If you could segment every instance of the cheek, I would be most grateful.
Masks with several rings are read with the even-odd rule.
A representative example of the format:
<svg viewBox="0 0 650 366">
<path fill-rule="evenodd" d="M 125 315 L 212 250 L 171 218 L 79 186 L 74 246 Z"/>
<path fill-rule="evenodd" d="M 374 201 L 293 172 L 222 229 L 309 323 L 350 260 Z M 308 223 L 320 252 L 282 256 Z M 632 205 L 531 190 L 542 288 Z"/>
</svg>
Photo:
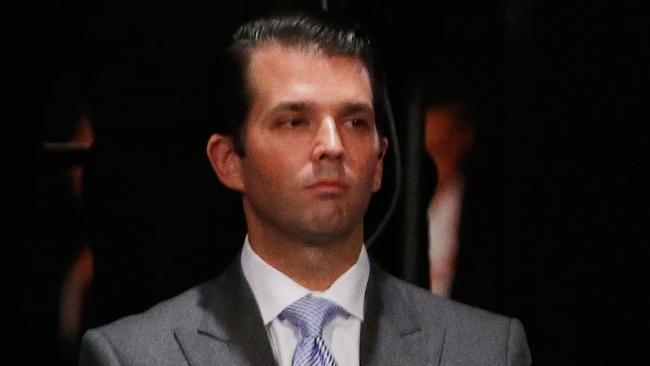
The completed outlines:
<svg viewBox="0 0 650 366">
<path fill-rule="evenodd" d="M 357 156 L 363 157 L 356 162 L 358 165 L 356 169 L 358 177 L 358 179 L 362 179 L 364 184 L 367 185 L 374 181 L 378 172 L 379 164 L 378 166 L 379 158 L 378 160 L 379 153 L 378 149 L 368 148 Z"/>
<path fill-rule="evenodd" d="M 289 150 L 281 148 L 266 147 L 266 148 L 250 152 L 248 161 L 245 168 L 249 183 L 260 186 L 275 186 L 279 187 L 284 186 L 293 181 L 299 170 L 299 165 L 297 161 L 296 155 Z"/>
</svg>

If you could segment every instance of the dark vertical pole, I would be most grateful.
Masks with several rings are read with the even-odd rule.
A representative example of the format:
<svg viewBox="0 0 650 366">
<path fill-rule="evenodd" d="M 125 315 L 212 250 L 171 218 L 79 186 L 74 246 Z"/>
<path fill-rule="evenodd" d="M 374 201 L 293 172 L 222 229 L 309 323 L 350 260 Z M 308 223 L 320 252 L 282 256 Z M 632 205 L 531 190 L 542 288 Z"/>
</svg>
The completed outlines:
<svg viewBox="0 0 650 366">
<path fill-rule="evenodd" d="M 420 96 L 421 85 L 416 78 L 404 87 L 405 94 L 410 97 L 404 99 L 406 103 L 404 141 L 403 149 L 404 157 L 404 211 L 403 224 L 404 232 L 403 237 L 404 259 L 403 279 L 416 284 L 418 275 L 417 260 L 420 236 L 419 206 L 423 197 L 421 197 L 420 176 L 421 154 L 423 141 L 422 136 L 422 121 Z"/>
</svg>

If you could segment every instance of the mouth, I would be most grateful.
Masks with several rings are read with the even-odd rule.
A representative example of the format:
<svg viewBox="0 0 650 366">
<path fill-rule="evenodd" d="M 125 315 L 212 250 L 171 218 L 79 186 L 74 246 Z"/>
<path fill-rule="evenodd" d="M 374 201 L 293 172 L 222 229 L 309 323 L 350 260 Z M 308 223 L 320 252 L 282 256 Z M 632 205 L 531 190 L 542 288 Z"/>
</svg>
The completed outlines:
<svg viewBox="0 0 650 366">
<path fill-rule="evenodd" d="M 307 186 L 308 190 L 324 195 L 339 195 L 345 192 L 350 186 L 344 182 L 340 180 L 320 180 Z"/>
</svg>

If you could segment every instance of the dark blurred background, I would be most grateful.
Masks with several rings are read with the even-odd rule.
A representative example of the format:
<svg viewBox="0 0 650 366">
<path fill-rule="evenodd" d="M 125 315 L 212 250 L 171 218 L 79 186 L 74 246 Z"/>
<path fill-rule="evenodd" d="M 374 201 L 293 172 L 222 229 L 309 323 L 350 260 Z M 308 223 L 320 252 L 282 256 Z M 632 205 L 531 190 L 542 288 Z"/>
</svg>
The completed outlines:
<svg viewBox="0 0 650 366">
<path fill-rule="evenodd" d="M 17 223 L 18 240 L 7 244 L 19 253 L 18 268 L 4 277 L 19 283 L 10 317 L 16 320 L 14 362 L 21 365 L 75 365 L 80 337 L 86 329 L 143 310 L 217 274 L 239 251 L 245 231 L 238 197 L 220 186 L 203 153 L 210 130 L 203 85 L 233 30 L 244 20 L 280 7 L 320 8 L 326 3 L 329 11 L 355 17 L 375 34 L 381 47 L 404 172 L 399 201 L 389 223 L 369 251 L 390 273 L 429 288 L 426 210 L 436 186 L 436 167 L 426 150 L 424 134 L 428 104 L 460 98 L 476 123 L 471 157 L 464 162 L 466 180 L 451 298 L 523 320 L 535 365 L 640 365 L 647 336 L 646 264 L 648 201 L 646 191 L 647 145 L 648 17 L 636 3 L 517 1 L 494 2 L 389 0 L 185 2 L 40 0 L 14 7 L 18 15 L 8 17 L 12 67 L 5 68 L 18 117 L 5 120 L 18 130 L 5 138 L 17 144 L 7 169 L 9 211 Z M 372 204 L 366 223 L 369 237 L 387 211 L 394 186 L 395 155 L 388 155 L 385 185 Z"/>
</svg>

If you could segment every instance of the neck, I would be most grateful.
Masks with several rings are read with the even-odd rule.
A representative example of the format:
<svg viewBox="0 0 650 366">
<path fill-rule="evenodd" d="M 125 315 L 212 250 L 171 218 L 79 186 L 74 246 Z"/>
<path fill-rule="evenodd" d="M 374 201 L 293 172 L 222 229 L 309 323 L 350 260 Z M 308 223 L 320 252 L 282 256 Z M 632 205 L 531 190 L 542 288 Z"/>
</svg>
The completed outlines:
<svg viewBox="0 0 650 366">
<path fill-rule="evenodd" d="M 302 240 L 278 234 L 275 230 L 249 225 L 248 236 L 251 247 L 263 260 L 295 281 L 302 286 L 314 291 L 323 291 L 329 288 L 335 280 L 357 262 L 363 240 L 361 227 L 359 231 L 338 240 L 333 240 L 329 242 L 309 243 Z"/>
</svg>

